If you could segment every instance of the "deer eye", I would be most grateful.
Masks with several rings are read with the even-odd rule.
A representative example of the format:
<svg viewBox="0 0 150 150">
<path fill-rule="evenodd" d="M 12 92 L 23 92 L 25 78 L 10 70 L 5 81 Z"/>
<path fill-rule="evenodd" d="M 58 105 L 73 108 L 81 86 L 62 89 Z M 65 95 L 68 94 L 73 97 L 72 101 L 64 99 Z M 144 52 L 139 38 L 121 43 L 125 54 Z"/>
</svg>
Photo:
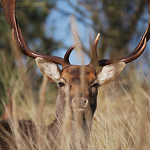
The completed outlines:
<svg viewBox="0 0 150 150">
<path fill-rule="evenodd" d="M 58 85 L 60 87 L 64 87 L 65 85 L 65 83 L 61 82 L 59 82 Z"/>
<path fill-rule="evenodd" d="M 99 83 L 96 83 L 92 85 L 92 87 L 97 88 L 100 86 Z"/>
</svg>

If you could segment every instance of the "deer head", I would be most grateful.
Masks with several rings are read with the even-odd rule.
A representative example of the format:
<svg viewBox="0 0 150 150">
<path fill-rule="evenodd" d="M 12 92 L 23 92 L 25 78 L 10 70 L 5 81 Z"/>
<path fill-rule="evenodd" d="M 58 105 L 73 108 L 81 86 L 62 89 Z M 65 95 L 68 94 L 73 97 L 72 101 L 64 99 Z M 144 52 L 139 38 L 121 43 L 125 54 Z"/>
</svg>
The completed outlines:
<svg viewBox="0 0 150 150">
<path fill-rule="evenodd" d="M 8 23 L 12 31 L 12 38 L 14 42 L 18 47 L 19 50 L 24 54 L 30 57 L 35 59 L 36 63 L 40 70 L 43 75 L 47 77 L 49 81 L 56 82 L 58 86 L 59 90 L 56 107 L 56 113 L 57 117 L 61 120 L 64 113 L 66 99 L 68 99 L 70 109 L 72 114 L 74 114 L 76 109 L 79 113 L 82 121 L 86 121 L 91 125 L 92 120 L 92 116 L 93 116 L 96 109 L 97 103 L 97 99 L 98 87 L 101 85 L 106 84 L 114 80 L 121 72 L 124 68 L 126 64 L 134 60 L 140 56 L 143 52 L 146 46 L 146 44 L 149 39 L 150 20 L 149 18 L 149 23 L 147 29 L 144 34 L 137 47 L 127 56 L 122 57 L 116 60 L 104 59 L 97 60 L 97 44 L 99 40 L 101 34 L 98 34 L 93 44 L 92 51 L 92 57 L 91 62 L 87 65 L 82 66 L 76 65 L 71 65 L 69 61 L 69 57 L 72 51 L 76 45 L 70 47 L 63 58 L 58 57 L 54 56 L 44 55 L 38 53 L 28 48 L 25 42 L 20 29 L 19 25 L 15 16 L 15 4 L 16 0 L 2 0 L 2 5 Z M 96 66 L 102 66 L 102 69 L 96 73 Z M 60 64 L 62 67 L 62 71 L 58 68 L 57 64 Z M 150 0 L 148 0 L 149 6 L 150 8 Z M 68 93 L 69 90 L 69 95 Z"/>
<path fill-rule="evenodd" d="M 36 63 L 43 75 L 47 77 L 49 81 L 52 81 L 57 83 L 59 90 L 58 98 L 57 100 L 56 113 L 57 117 L 61 120 L 62 114 L 64 114 L 65 106 L 65 100 L 69 98 L 69 103 L 71 110 L 71 111 L 76 110 L 78 109 L 81 114 L 83 115 L 82 119 L 86 119 L 84 117 L 88 118 L 91 120 L 94 113 L 96 109 L 97 103 L 97 95 L 99 86 L 110 82 L 118 76 L 125 66 L 125 62 L 120 62 L 113 64 L 108 65 L 103 67 L 99 72 L 96 72 L 96 68 L 94 66 L 92 62 L 88 65 L 83 66 L 75 65 L 71 65 L 68 60 L 67 63 L 63 67 L 61 71 L 56 64 L 48 60 L 46 60 L 40 57 L 35 58 L 36 62 Z M 99 34 L 97 38 L 96 37 L 96 42 L 97 42 L 99 38 Z M 69 50 L 73 48 L 74 46 L 69 49 Z M 84 71 L 83 73 L 82 75 L 82 71 Z M 68 94 L 69 91 L 69 96 Z"/>
</svg>

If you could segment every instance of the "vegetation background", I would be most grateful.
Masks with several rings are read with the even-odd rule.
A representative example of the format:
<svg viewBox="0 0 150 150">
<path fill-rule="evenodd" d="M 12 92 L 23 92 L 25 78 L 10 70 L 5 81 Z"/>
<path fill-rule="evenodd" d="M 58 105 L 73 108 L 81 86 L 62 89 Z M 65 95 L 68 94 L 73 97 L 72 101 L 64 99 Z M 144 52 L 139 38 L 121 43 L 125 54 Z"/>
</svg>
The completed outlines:
<svg viewBox="0 0 150 150">
<path fill-rule="evenodd" d="M 18 21 L 21 27 L 25 40 L 30 48 L 44 54 L 54 54 L 59 56 L 64 54 L 67 49 L 75 43 L 73 33 L 77 33 L 79 38 L 78 39 L 88 61 L 89 60 L 90 54 L 91 44 L 97 33 L 101 32 L 101 37 L 98 48 L 99 58 L 118 58 L 129 53 L 135 48 L 146 29 L 148 20 L 148 6 L 145 0 L 73 0 L 48 0 L 23 0 L 17 0 L 16 10 Z M 110 84 L 100 87 L 98 98 L 98 105 L 93 122 L 93 126 L 91 136 L 91 149 L 146 149 L 148 150 L 150 146 L 150 96 L 149 59 L 150 47 L 148 43 L 144 54 L 134 62 L 127 65 L 120 77 Z M 57 88 L 55 84 L 47 82 L 40 74 L 33 60 L 15 51 L 11 42 L 11 33 L 8 25 L 5 19 L 2 8 L 0 6 L 0 115 L 2 115 L 4 111 L 4 105 L 9 103 L 12 98 L 18 118 L 23 119 L 30 119 L 34 121 L 40 118 L 42 124 L 47 125 L 51 122 L 55 116 L 55 105 L 57 94 Z M 77 21 L 77 32 L 74 23 L 72 26 L 71 16 L 75 17 Z M 72 54 L 71 62 L 78 62 L 77 57 Z"/>
</svg>

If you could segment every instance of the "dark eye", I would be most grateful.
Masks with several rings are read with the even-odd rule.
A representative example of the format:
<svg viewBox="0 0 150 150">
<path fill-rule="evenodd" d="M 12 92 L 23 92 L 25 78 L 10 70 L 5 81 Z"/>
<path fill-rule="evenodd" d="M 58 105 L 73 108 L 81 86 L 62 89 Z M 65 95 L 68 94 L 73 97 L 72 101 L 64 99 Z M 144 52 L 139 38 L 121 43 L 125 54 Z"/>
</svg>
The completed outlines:
<svg viewBox="0 0 150 150">
<path fill-rule="evenodd" d="M 65 86 L 65 83 L 61 82 L 58 83 L 59 87 L 61 87 Z"/>
<path fill-rule="evenodd" d="M 92 85 L 92 87 L 97 88 L 100 86 L 99 83 L 96 83 Z"/>
</svg>

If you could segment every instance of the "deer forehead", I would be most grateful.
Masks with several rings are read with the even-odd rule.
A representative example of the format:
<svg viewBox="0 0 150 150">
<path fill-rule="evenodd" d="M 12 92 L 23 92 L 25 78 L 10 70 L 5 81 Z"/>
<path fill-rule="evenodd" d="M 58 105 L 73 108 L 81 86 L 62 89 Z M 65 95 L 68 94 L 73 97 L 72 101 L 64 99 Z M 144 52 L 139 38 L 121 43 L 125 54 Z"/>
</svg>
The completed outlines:
<svg viewBox="0 0 150 150">
<path fill-rule="evenodd" d="M 66 67 L 64 69 L 63 67 L 62 74 L 62 78 L 64 78 L 67 82 L 67 80 L 71 83 L 73 83 L 77 81 L 80 81 L 80 78 L 82 70 L 82 66 L 74 65 L 70 65 Z M 88 66 L 84 66 L 84 76 L 86 83 L 89 83 L 96 79 L 96 73 L 94 69 L 92 67 Z"/>
</svg>

